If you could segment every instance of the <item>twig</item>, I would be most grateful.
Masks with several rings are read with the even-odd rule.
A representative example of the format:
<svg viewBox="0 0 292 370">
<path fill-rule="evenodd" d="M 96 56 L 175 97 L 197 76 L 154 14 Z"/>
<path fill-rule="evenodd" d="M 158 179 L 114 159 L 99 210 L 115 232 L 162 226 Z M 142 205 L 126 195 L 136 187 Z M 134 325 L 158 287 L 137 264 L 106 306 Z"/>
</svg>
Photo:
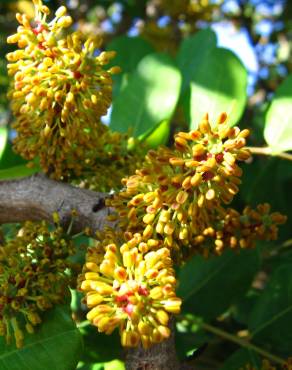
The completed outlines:
<svg viewBox="0 0 292 370">
<path fill-rule="evenodd" d="M 248 147 L 245 149 L 247 149 L 253 154 L 269 156 L 275 156 L 284 159 L 292 161 L 292 154 L 286 153 L 287 152 L 273 153 L 272 150 L 268 147 Z"/>
<path fill-rule="evenodd" d="M 193 319 L 199 326 L 207 331 L 227 340 L 237 344 L 242 347 L 245 348 L 249 349 L 272 361 L 281 365 L 285 364 L 285 361 L 281 358 L 268 352 L 244 339 L 238 337 L 223 330 L 219 328 L 203 322 Z"/>
</svg>

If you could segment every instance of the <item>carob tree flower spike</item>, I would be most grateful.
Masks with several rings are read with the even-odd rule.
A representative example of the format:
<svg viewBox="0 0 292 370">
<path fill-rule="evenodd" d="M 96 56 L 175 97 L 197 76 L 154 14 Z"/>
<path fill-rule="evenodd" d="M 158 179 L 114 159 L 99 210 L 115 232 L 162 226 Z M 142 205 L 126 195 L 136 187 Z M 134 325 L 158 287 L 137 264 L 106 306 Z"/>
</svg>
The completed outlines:
<svg viewBox="0 0 292 370">
<path fill-rule="evenodd" d="M 17 235 L 12 239 L 4 242 L 0 247 L 0 335 L 5 336 L 8 343 L 12 340 L 12 334 L 18 348 L 22 347 L 24 339 L 24 332 L 33 333 L 35 326 L 41 323 L 42 313 L 56 304 L 63 303 L 68 295 L 67 287 L 75 278 L 67 272 L 74 267 L 66 258 L 75 253 L 75 247 L 69 235 L 57 223 L 54 229 L 50 229 L 48 224 L 44 222 L 26 222 L 19 230 Z"/>
<path fill-rule="evenodd" d="M 140 343 L 146 348 L 169 337 L 171 331 L 168 327 L 169 315 L 180 313 L 181 299 L 176 297 L 175 290 L 176 281 L 169 250 L 164 248 L 144 253 L 140 252 L 138 248 L 125 242 L 120 248 L 120 243 L 116 236 L 112 235 L 113 242 L 105 247 L 103 254 L 100 245 L 89 249 L 87 256 L 83 274 L 80 278 L 80 289 L 86 293 L 86 303 L 90 310 L 86 316 L 98 330 L 107 334 L 111 334 L 115 328 L 119 329 L 122 345 L 128 347 L 135 347 Z"/>
<path fill-rule="evenodd" d="M 207 256 L 211 254 L 221 254 L 224 248 L 247 248 L 253 246 L 255 240 L 261 239 L 268 240 L 277 236 L 277 224 L 285 223 L 285 217 L 279 214 L 269 214 L 270 208 L 266 205 L 259 205 L 257 209 L 252 211 L 248 206 L 244 211 L 243 215 L 231 208 L 226 208 L 239 190 L 240 179 L 242 171 L 237 162 L 246 160 L 251 156 L 245 146 L 249 130 L 229 126 L 226 113 L 222 113 L 215 124 L 211 126 L 207 114 L 201 121 L 197 130 L 177 133 L 174 138 L 175 144 L 173 149 L 162 147 L 155 151 L 149 151 L 141 168 L 136 170 L 136 174 L 122 180 L 125 188 L 111 199 L 107 199 L 107 204 L 115 208 L 121 229 L 131 233 L 139 232 L 144 238 L 152 240 L 151 245 L 170 248 L 172 257 L 175 263 L 183 263 L 190 255 L 198 253 Z"/>
<path fill-rule="evenodd" d="M 230 203 L 239 189 L 241 170 L 237 163 L 250 157 L 249 151 L 245 149 L 245 139 L 250 132 L 246 130 L 240 131 L 238 127 L 230 128 L 225 112 L 218 117 L 217 123 L 211 126 L 207 114 L 199 125 L 198 129 L 190 132 L 180 132 L 175 135 L 175 147 L 171 149 L 162 147 L 155 151 L 149 151 L 141 168 L 137 170 L 135 175 L 122 179 L 125 189 L 108 201 L 108 205 L 116 208 L 120 221 L 121 228 L 140 232 L 155 239 L 163 238 L 166 246 L 172 248 L 180 259 L 184 254 L 182 245 L 187 247 L 185 251 L 187 255 L 193 253 L 190 249 L 195 237 L 208 227 L 212 221 L 225 215 L 224 205 Z"/>
<path fill-rule="evenodd" d="M 90 154 L 104 129 L 99 120 L 106 112 L 111 103 L 112 85 L 112 74 L 119 72 L 119 67 L 104 68 L 114 56 L 115 52 L 102 52 L 96 56 L 95 52 L 101 41 L 98 37 L 85 37 L 82 33 L 78 32 L 69 33 L 64 31 L 72 24 L 72 18 L 66 15 L 66 9 L 63 5 L 56 11 L 54 19 L 48 22 L 49 9 L 43 5 L 41 0 L 34 0 L 35 8 L 35 20 L 30 20 L 26 14 L 16 16 L 20 25 L 16 33 L 8 38 L 8 43 L 17 43 L 19 49 L 7 54 L 9 75 L 14 78 L 8 95 L 12 102 L 12 110 L 16 120 L 13 126 L 18 134 L 14 142 L 15 149 L 24 157 L 29 160 L 39 157 L 41 168 L 55 178 L 61 178 L 72 172 L 79 175 L 83 164 L 91 160 Z"/>
</svg>

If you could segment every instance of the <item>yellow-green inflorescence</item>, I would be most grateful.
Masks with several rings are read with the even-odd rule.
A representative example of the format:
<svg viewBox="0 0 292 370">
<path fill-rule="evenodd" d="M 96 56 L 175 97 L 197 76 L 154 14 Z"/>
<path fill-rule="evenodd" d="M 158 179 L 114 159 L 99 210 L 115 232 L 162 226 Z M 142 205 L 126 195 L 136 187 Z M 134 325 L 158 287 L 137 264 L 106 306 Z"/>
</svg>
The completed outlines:
<svg viewBox="0 0 292 370">
<path fill-rule="evenodd" d="M 14 238 L 0 243 L 0 335 L 5 336 L 8 343 L 14 338 L 18 349 L 23 345 L 24 337 L 24 332 L 33 333 L 35 326 L 41 323 L 42 312 L 48 310 L 56 304 L 64 302 L 68 294 L 68 286 L 72 281 L 73 275 L 69 273 L 69 268 L 75 267 L 65 259 L 76 252 L 72 241 L 59 225 L 50 231 L 47 222 L 25 222 Z"/>
<path fill-rule="evenodd" d="M 89 310 L 87 317 L 100 332 L 111 334 L 117 327 L 120 333 L 122 346 L 134 347 L 141 343 L 145 349 L 155 343 L 159 343 L 170 336 L 170 330 L 168 326 L 170 314 L 180 313 L 181 299 L 176 296 L 175 291 L 176 281 L 168 247 L 151 250 L 146 245 L 143 236 L 139 234 L 127 234 L 127 238 L 122 242 L 122 236 L 118 237 L 115 232 L 107 232 L 111 234 L 110 238 L 105 237 L 101 249 L 101 244 L 89 249 L 80 283 L 80 289 L 86 293 L 86 302 Z"/>
<path fill-rule="evenodd" d="M 12 110 L 16 120 L 13 127 L 18 132 L 14 144 L 16 151 L 29 160 L 38 157 L 43 170 L 56 178 L 67 176 L 72 172 L 79 176 L 84 165 L 91 164 L 92 156 L 97 142 L 105 129 L 100 122 L 100 117 L 104 115 L 111 103 L 112 85 L 112 74 L 117 73 L 120 68 L 114 67 L 105 70 L 105 66 L 114 56 L 115 52 L 102 52 L 96 56 L 96 50 L 100 46 L 101 40 L 97 37 L 90 37 L 86 39 L 79 31 L 71 33 L 66 30 L 72 23 L 71 17 L 66 14 L 66 9 L 63 5 L 55 12 L 55 18 L 48 22 L 49 9 L 39 0 L 34 0 L 35 10 L 35 18 L 31 21 L 26 14 L 16 16 L 20 24 L 16 33 L 8 38 L 8 43 L 18 43 L 18 49 L 8 54 L 8 74 L 14 77 L 9 94 L 12 104 Z"/>
<path fill-rule="evenodd" d="M 244 208 L 243 212 L 241 213 L 232 208 L 227 208 L 222 218 L 216 218 L 211 221 L 210 225 L 194 237 L 192 247 L 195 252 L 202 254 L 206 256 L 213 252 L 220 255 L 225 248 L 237 249 L 248 248 L 253 248 L 257 240 L 264 240 L 268 241 L 277 239 L 278 233 L 278 225 L 282 224 L 286 222 L 286 216 L 284 216 L 278 212 L 270 213 L 270 205 L 266 203 L 260 204 L 254 209 L 248 206 Z"/>
<path fill-rule="evenodd" d="M 116 328 L 120 330 L 122 345 L 135 347 L 141 343 L 146 348 L 169 337 L 170 331 L 168 326 L 169 314 L 176 314 L 180 312 L 181 301 L 175 294 L 176 279 L 172 265 L 182 263 L 192 254 L 199 253 L 207 257 L 210 254 L 221 254 L 225 248 L 238 249 L 254 247 L 256 240 L 273 240 L 277 238 L 278 225 L 285 222 L 286 217 L 277 212 L 271 213 L 269 204 L 260 204 L 254 209 L 247 207 L 241 213 L 228 206 L 237 192 L 242 172 L 237 162 L 247 160 L 251 155 L 245 147 L 245 139 L 250 131 L 229 127 L 226 114 L 221 114 L 214 126 L 209 123 L 208 116 L 204 117 L 198 128 L 188 133 L 182 132 L 175 135 L 175 147 L 171 149 L 164 147 L 149 151 L 142 166 L 134 175 L 123 179 L 124 188 L 106 202 L 117 212 L 110 216 L 111 220 L 119 220 L 119 231 L 108 229 L 97 233 L 98 244 L 88 251 L 83 273 L 80 278 L 80 288 L 86 295 L 86 303 L 90 310 L 87 317 L 100 331 L 109 334 Z"/>
<path fill-rule="evenodd" d="M 92 161 L 91 167 L 84 168 L 81 176 L 72 182 L 80 187 L 88 188 L 95 191 L 99 191 L 108 192 L 112 190 L 120 190 L 122 186 L 121 182 L 122 178 L 130 173 L 134 173 L 136 169 L 141 164 L 145 154 L 145 149 L 143 144 L 138 142 L 138 140 L 128 136 L 127 134 L 112 131 L 106 126 L 102 135 L 100 136 L 95 148 L 95 160 Z"/>
<path fill-rule="evenodd" d="M 172 258 L 177 262 L 184 260 L 190 255 L 199 252 L 206 256 L 212 253 L 220 254 L 224 247 L 246 247 L 251 246 L 251 242 L 259 236 L 270 238 L 264 231 L 273 229 L 272 235 L 276 233 L 276 224 L 284 222 L 285 218 L 279 215 L 263 216 L 267 222 L 261 219 L 256 222 L 253 217 L 257 211 L 251 213 L 248 208 L 243 215 L 225 206 L 231 202 L 238 191 L 241 180 L 242 170 L 238 165 L 238 161 L 244 161 L 250 158 L 250 152 L 245 148 L 246 140 L 249 130 L 229 126 L 226 113 L 222 113 L 215 124 L 211 125 L 206 114 L 197 129 L 189 132 L 180 132 L 175 135 L 175 145 L 173 149 L 164 147 L 149 151 L 142 167 L 136 171 L 135 175 L 123 179 L 124 190 L 116 194 L 106 203 L 116 209 L 121 229 L 140 233 L 145 237 L 154 239 L 172 250 Z M 262 227 L 255 230 L 257 222 L 263 223 Z"/>
</svg>

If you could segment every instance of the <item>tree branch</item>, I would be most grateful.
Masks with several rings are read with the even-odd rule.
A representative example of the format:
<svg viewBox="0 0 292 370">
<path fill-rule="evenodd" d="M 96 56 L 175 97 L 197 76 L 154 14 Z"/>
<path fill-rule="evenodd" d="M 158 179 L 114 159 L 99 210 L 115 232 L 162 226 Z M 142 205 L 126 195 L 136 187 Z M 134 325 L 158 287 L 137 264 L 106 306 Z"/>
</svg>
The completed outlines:
<svg viewBox="0 0 292 370">
<path fill-rule="evenodd" d="M 85 227 L 89 227 L 93 233 L 97 230 L 101 229 L 107 222 L 105 217 L 109 214 L 109 210 L 105 205 L 105 199 L 108 195 L 74 187 L 68 184 L 51 180 L 41 174 L 37 174 L 32 176 L 15 180 L 0 181 L 0 224 L 22 222 L 28 220 L 34 221 L 43 220 L 53 222 L 53 213 L 58 212 L 62 226 L 68 224 L 72 218 L 71 211 L 75 208 L 77 215 L 74 224 L 74 232 L 81 232 Z"/>
<path fill-rule="evenodd" d="M 127 350 L 126 359 L 126 369 L 129 370 L 178 370 L 182 368 L 178 362 L 175 349 L 175 342 L 174 337 L 175 323 L 172 317 L 170 324 L 171 332 L 171 336 L 166 340 L 161 343 L 154 345 L 147 350 L 144 350 L 141 346 L 137 348 Z"/>
</svg>

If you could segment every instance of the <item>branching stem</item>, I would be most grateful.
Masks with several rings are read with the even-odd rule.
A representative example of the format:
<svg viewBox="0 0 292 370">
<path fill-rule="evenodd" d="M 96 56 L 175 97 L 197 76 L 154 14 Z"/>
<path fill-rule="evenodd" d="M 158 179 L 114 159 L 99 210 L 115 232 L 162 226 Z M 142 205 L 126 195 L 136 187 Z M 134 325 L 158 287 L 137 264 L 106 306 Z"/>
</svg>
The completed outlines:
<svg viewBox="0 0 292 370">
<path fill-rule="evenodd" d="M 292 161 L 292 154 L 284 152 L 277 153 L 273 153 L 270 147 L 247 147 L 248 150 L 253 154 L 269 156 L 275 156 L 284 159 Z"/>
<path fill-rule="evenodd" d="M 285 361 L 281 358 L 268 352 L 244 339 L 240 338 L 237 336 L 227 332 L 219 328 L 209 324 L 202 322 L 198 320 L 199 321 L 195 321 L 201 328 L 222 338 L 237 344 L 242 347 L 248 349 L 252 350 L 265 358 L 270 360 L 278 364 L 283 365 L 285 364 Z"/>
</svg>

